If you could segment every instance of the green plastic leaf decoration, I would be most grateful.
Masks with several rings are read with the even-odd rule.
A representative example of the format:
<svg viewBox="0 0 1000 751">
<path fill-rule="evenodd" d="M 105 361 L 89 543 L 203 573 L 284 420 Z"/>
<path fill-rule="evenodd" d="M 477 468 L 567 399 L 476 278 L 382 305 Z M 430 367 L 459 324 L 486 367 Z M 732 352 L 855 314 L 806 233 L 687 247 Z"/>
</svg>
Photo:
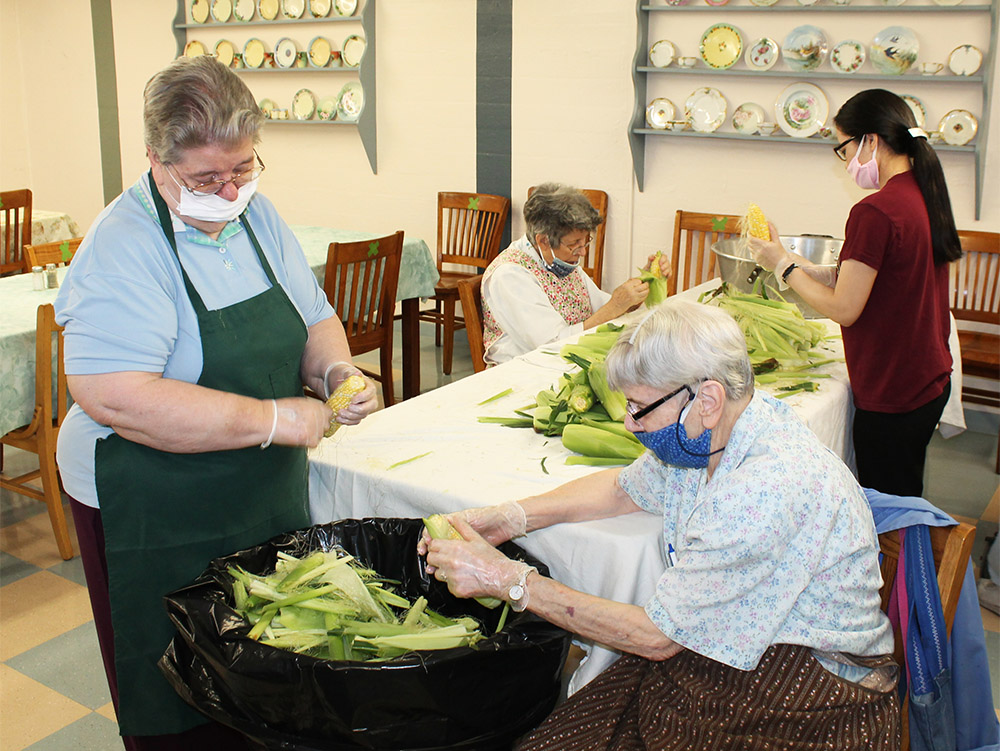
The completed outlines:
<svg viewBox="0 0 1000 751">
<path fill-rule="evenodd" d="M 3 207 L 3 202 L 1 198 L 0 200 L 0 209 L 4 208 Z"/>
<path fill-rule="evenodd" d="M 367 257 L 371 258 L 377 255 L 379 251 L 379 241 L 374 241 L 369 244 L 369 249 L 367 253 Z"/>
<path fill-rule="evenodd" d="M 65 240 L 59 245 L 59 249 L 61 253 L 61 258 L 63 262 L 68 262 L 71 257 L 69 246 L 69 242 Z"/>
<path fill-rule="evenodd" d="M 726 230 L 727 221 L 728 221 L 726 217 L 713 217 L 711 221 L 712 223 L 713 231 L 721 232 Z"/>
<path fill-rule="evenodd" d="M 469 197 L 468 210 L 474 210 L 479 211 L 479 197 Z"/>
</svg>

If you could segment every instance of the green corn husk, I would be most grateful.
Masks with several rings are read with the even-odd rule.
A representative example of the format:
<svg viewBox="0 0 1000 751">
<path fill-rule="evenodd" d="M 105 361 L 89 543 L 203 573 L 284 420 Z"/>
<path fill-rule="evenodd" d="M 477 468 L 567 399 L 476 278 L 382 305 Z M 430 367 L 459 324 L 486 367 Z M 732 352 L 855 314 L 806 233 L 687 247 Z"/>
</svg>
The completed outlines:
<svg viewBox="0 0 1000 751">
<path fill-rule="evenodd" d="M 594 405 L 594 392 L 589 385 L 580 384 L 573 386 L 567 400 L 568 408 L 573 412 L 579 415 L 588 411 Z"/>
<path fill-rule="evenodd" d="M 455 529 L 444 515 L 439 514 L 435 514 L 423 519 L 425 528 L 432 539 L 441 539 L 464 540 L 460 533 Z M 491 597 L 475 597 L 476 602 L 485 607 L 491 609 L 498 607 L 503 602 L 499 599 Z"/>
<path fill-rule="evenodd" d="M 639 279 L 649 285 L 649 291 L 645 300 L 645 306 L 650 309 L 663 302 L 667 296 L 667 279 L 655 275 L 648 271 L 644 270 L 639 273 Z"/>
<path fill-rule="evenodd" d="M 623 422 L 626 412 L 626 397 L 621 391 L 612 390 L 607 382 L 606 369 L 606 364 L 602 361 L 592 363 L 588 372 L 589 383 L 595 395 L 614 422 Z"/>
<path fill-rule="evenodd" d="M 590 457 L 621 458 L 631 461 L 639 457 L 644 451 L 642 445 L 636 440 L 616 435 L 608 431 L 586 425 L 567 425 L 562 434 L 562 440 L 564 447 L 571 451 Z"/>
</svg>

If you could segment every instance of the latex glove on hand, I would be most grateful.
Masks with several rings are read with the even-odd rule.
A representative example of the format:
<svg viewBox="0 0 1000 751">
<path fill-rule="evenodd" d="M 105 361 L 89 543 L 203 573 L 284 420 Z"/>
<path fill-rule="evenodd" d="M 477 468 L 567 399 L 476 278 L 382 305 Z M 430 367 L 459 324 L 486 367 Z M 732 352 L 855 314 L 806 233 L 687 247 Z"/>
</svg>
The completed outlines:
<svg viewBox="0 0 1000 751">
<path fill-rule="evenodd" d="M 747 238 L 752 256 L 756 263 L 767 271 L 774 271 L 776 275 L 779 275 L 778 269 L 784 269 L 798 257 L 788 252 L 777 238 L 779 237 L 777 229 L 772 222 L 768 224 L 772 240 L 765 240 L 752 236 Z"/>
<path fill-rule="evenodd" d="M 501 543 L 526 534 L 526 515 L 523 508 L 519 503 L 512 501 L 497 505 L 478 507 L 444 515 L 454 527 L 456 520 L 462 520 L 470 526 L 489 543 L 495 546 Z M 426 555 L 431 538 L 425 528 L 417 545 L 418 555 Z M 428 566 L 428 572 L 433 573 L 433 567 Z"/>
<path fill-rule="evenodd" d="M 452 523 L 465 540 L 431 540 L 428 545 L 427 554 L 428 572 L 433 571 L 435 578 L 446 583 L 450 592 L 457 597 L 492 597 L 509 601 L 510 588 L 521 581 L 533 567 L 523 562 L 509 559 L 484 539 L 467 523 L 460 518 Z M 523 597 L 520 602 L 525 605 L 527 597 Z"/>
<path fill-rule="evenodd" d="M 326 390 L 325 399 L 329 397 L 343 381 L 354 375 L 360 376 L 365 380 L 366 388 L 353 396 L 350 403 L 339 411 L 334 417 L 335 422 L 347 425 L 356 425 L 366 416 L 377 409 L 377 397 L 375 384 L 372 380 L 364 376 L 358 368 L 347 362 L 339 362 L 334 364 L 327 370 L 325 384 Z"/>
</svg>

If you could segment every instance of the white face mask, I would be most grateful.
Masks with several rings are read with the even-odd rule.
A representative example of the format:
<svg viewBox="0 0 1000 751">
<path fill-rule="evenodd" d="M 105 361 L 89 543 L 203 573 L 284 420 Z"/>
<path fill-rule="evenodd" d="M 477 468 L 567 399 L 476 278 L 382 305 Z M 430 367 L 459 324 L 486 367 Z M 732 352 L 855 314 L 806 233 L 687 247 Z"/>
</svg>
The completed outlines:
<svg viewBox="0 0 1000 751">
<path fill-rule="evenodd" d="M 235 200 L 229 201 L 223 198 L 218 194 L 198 195 L 183 187 L 165 166 L 165 170 L 179 187 L 180 196 L 176 210 L 179 215 L 200 221 L 216 223 L 221 222 L 228 222 L 237 218 L 245 209 L 256 191 L 259 177 L 238 188 L 238 195 Z"/>
</svg>

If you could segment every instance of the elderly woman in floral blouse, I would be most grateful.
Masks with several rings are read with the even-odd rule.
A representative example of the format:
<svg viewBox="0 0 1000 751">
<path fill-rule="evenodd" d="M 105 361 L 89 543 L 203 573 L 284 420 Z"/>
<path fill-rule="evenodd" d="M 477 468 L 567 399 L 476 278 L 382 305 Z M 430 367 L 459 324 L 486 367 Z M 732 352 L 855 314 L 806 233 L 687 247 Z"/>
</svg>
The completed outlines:
<svg viewBox="0 0 1000 751">
<path fill-rule="evenodd" d="M 601 290 L 583 270 L 580 262 L 586 255 L 591 233 L 603 220 L 587 198 L 575 188 L 547 182 L 538 187 L 527 200 L 524 207 L 526 234 L 514 242 L 493 261 L 484 273 L 482 290 L 484 313 L 484 333 L 485 359 L 488 365 L 498 364 L 530 351 L 543 344 L 575 334 L 613 319 L 638 306 L 648 295 L 648 285 L 635 278 L 627 280 L 610 294 Z"/>
<path fill-rule="evenodd" d="M 607 358 L 609 382 L 629 399 L 625 424 L 649 450 L 629 467 L 592 473 L 539 496 L 450 515 L 463 541 L 421 540 L 430 571 L 456 595 L 500 597 L 588 639 L 621 650 L 625 655 L 570 699 L 524 742 L 521 749 L 784 749 L 888 750 L 898 748 L 899 722 L 892 631 L 880 605 L 876 531 L 866 498 L 848 468 L 781 402 L 756 391 L 742 333 L 734 321 L 717 307 L 670 299 L 624 331 Z M 554 524 L 606 518 L 641 511 L 661 516 L 665 567 L 652 598 L 642 606 L 614 602 L 577 591 L 501 554 L 495 544 Z"/>
</svg>

